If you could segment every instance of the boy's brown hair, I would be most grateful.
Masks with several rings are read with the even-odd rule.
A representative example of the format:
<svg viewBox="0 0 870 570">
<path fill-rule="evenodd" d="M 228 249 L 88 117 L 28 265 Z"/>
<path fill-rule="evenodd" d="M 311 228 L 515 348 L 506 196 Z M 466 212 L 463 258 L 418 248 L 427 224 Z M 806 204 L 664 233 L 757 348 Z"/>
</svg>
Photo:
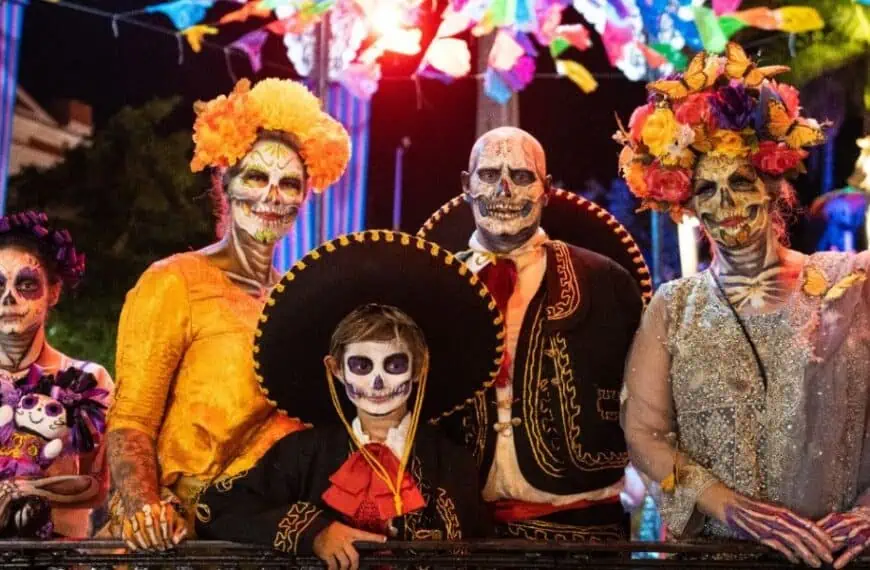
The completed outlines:
<svg viewBox="0 0 870 570">
<path fill-rule="evenodd" d="M 338 367 L 342 366 L 346 345 L 355 342 L 402 340 L 408 345 L 412 358 L 412 378 L 418 379 L 423 362 L 428 355 L 428 348 L 422 330 L 409 316 L 397 308 L 388 305 L 368 304 L 357 308 L 343 318 L 332 334 L 329 353 L 337 361 Z"/>
</svg>

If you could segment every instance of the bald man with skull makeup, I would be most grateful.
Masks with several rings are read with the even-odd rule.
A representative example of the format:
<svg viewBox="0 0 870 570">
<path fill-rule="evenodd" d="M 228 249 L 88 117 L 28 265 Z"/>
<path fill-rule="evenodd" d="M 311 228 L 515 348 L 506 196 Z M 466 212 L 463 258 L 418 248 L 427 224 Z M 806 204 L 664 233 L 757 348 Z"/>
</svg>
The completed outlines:
<svg viewBox="0 0 870 570">
<path fill-rule="evenodd" d="M 484 499 L 492 505 L 502 536 L 594 542 L 627 537 L 627 521 L 619 500 L 627 454 L 618 419 L 618 399 L 624 360 L 639 319 L 643 302 L 635 281 L 625 269 L 606 257 L 550 238 L 539 223 L 552 192 L 543 147 L 530 134 L 515 128 L 498 128 L 483 135 L 472 148 L 469 171 L 462 174 L 463 195 L 473 213 L 476 228 L 468 241 L 469 250 L 457 254 L 485 283 L 506 316 L 507 358 L 494 386 L 458 412 L 440 421 L 441 426 L 473 450 L 479 464 Z"/>
</svg>

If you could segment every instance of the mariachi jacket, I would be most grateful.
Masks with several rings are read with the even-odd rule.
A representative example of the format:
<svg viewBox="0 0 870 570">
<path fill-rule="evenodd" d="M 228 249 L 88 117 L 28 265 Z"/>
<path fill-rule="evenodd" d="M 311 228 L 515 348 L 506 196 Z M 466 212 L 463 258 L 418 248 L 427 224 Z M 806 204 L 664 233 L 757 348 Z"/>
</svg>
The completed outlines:
<svg viewBox="0 0 870 570">
<path fill-rule="evenodd" d="M 520 421 L 513 434 L 520 469 L 524 477 L 533 487 L 552 494 L 567 495 L 603 488 L 618 482 L 628 461 L 625 441 L 619 422 L 619 400 L 626 356 L 641 316 L 643 302 L 635 281 L 626 270 L 606 257 L 559 241 L 545 242 L 547 260 L 546 273 L 538 292 L 533 298 L 525 314 L 513 360 L 513 417 Z M 446 433 L 472 450 L 478 462 L 482 487 L 491 469 L 498 434 L 492 426 L 497 420 L 495 389 L 490 388 L 460 410 L 435 421 Z M 596 523 L 618 523 L 623 517 L 619 504 L 602 515 L 607 519 Z M 466 260 L 472 252 L 461 252 L 457 257 Z"/>
<path fill-rule="evenodd" d="M 320 497 L 330 486 L 330 478 L 344 463 L 355 449 L 344 427 L 324 425 L 293 433 L 278 441 L 251 470 L 218 482 L 207 489 L 198 501 L 196 531 L 199 538 L 266 545 L 278 550 L 302 556 L 311 556 L 315 537 L 331 523 L 337 521 L 351 524 L 339 513 L 326 506 Z M 473 459 L 465 449 L 452 443 L 430 426 L 420 425 L 417 432 L 408 471 L 414 478 L 426 504 L 422 509 L 393 519 L 392 524 L 397 531 L 397 540 L 455 540 L 485 537 L 491 533 L 491 522 L 475 479 L 476 470 Z"/>
</svg>

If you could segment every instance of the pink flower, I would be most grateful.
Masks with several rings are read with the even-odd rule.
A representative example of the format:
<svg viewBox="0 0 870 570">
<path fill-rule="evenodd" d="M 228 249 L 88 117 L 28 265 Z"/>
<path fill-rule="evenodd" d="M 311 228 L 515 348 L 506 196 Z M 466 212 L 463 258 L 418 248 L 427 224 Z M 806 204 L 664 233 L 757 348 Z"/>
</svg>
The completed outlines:
<svg viewBox="0 0 870 570">
<path fill-rule="evenodd" d="M 759 170 L 775 176 L 780 176 L 798 167 L 803 159 L 807 157 L 807 152 L 800 149 L 795 150 L 790 148 L 785 144 L 772 141 L 762 141 L 759 145 L 759 150 L 752 155 L 752 164 Z"/>
<path fill-rule="evenodd" d="M 683 124 L 694 126 L 707 123 L 711 118 L 710 95 L 706 93 L 691 94 L 687 97 L 675 107 L 675 114 L 677 121 Z"/>
<path fill-rule="evenodd" d="M 655 111 L 655 106 L 651 102 L 635 109 L 630 118 L 629 123 L 629 133 L 632 140 L 636 142 L 641 142 L 641 133 L 647 118 Z"/>
<path fill-rule="evenodd" d="M 796 88 L 790 85 L 782 83 L 771 82 L 775 92 L 782 100 L 791 119 L 797 119 L 800 110 L 799 92 Z"/>
<path fill-rule="evenodd" d="M 645 179 L 649 194 L 651 199 L 674 204 L 682 204 L 691 197 L 691 172 L 684 168 L 665 168 L 657 161 L 648 166 L 646 170 Z"/>
</svg>

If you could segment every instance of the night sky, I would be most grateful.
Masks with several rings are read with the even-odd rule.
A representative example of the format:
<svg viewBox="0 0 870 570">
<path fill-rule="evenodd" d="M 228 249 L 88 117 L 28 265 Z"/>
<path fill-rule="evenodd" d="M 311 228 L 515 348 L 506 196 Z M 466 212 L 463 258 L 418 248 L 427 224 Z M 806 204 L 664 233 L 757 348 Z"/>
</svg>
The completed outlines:
<svg viewBox="0 0 870 570">
<path fill-rule="evenodd" d="M 186 48 L 183 63 L 179 66 L 176 39 L 119 23 L 119 38 L 113 36 L 110 20 L 77 12 L 46 2 L 32 2 L 25 17 L 20 65 L 20 84 L 44 105 L 56 98 L 76 98 L 93 105 L 97 127 L 125 104 L 139 105 L 153 98 L 180 95 L 185 101 L 175 120 L 178 127 L 189 128 L 193 121 L 191 102 L 228 92 L 234 84 L 227 72 L 223 51 L 207 49 L 196 55 Z M 388 55 L 382 62 L 385 77 L 372 103 L 368 220 L 369 227 L 388 227 L 391 219 L 393 173 L 395 149 L 405 135 L 413 142 L 406 155 L 403 230 L 414 231 L 433 210 L 459 192 L 459 173 L 465 166 L 475 133 L 476 84 L 472 79 L 459 80 L 447 86 L 429 79 L 421 82 L 422 101 L 418 99 L 416 83 L 408 79 L 419 61 L 415 58 Z M 539 138 L 548 152 L 549 171 L 566 189 L 581 190 L 591 178 L 606 184 L 616 175 L 617 145 L 609 139 L 615 128 L 614 111 L 625 120 L 645 96 L 644 86 L 612 74 L 597 37 L 592 49 L 582 54 L 569 52 L 568 56 L 584 63 L 592 72 L 605 72 L 597 91 L 586 96 L 568 80 L 541 78 L 524 91 L 520 98 L 521 126 Z M 843 183 L 855 158 L 854 140 L 860 133 L 860 122 L 853 117 L 844 129 L 838 161 L 837 183 Z M 264 59 L 279 65 L 266 64 L 257 78 L 268 76 L 294 77 L 278 37 L 268 39 Z M 145 4 L 110 0 L 98 0 L 87 5 L 114 11 L 138 8 Z M 246 57 L 240 54 L 232 57 L 236 77 L 252 76 Z M 216 39 L 225 45 L 244 32 L 244 25 L 237 25 Z M 548 53 L 539 57 L 539 73 L 553 72 Z M 170 26 L 169 20 L 156 15 L 140 17 L 160 26 Z M 209 15 L 209 19 L 238 5 L 222 2 Z M 424 28 L 424 42 L 428 42 L 435 30 L 431 20 Z"/>
</svg>

